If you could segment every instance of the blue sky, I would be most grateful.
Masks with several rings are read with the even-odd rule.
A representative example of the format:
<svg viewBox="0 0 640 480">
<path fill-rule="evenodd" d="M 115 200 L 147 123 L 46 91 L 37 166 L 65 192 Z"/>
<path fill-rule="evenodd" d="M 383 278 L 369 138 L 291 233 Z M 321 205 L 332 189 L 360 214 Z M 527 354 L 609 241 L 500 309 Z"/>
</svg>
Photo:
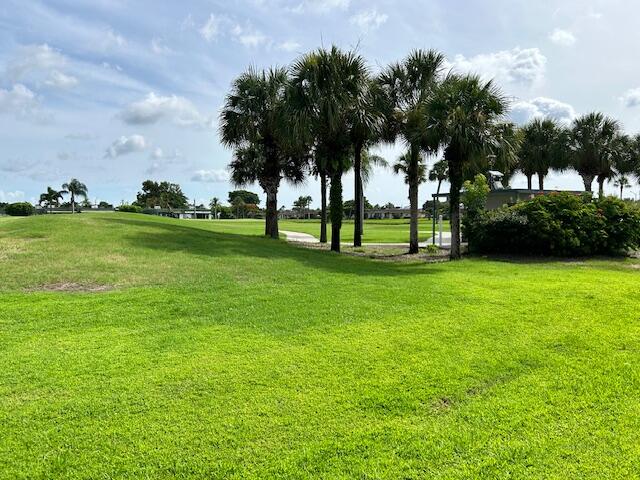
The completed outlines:
<svg viewBox="0 0 640 480">
<path fill-rule="evenodd" d="M 640 65 L 638 59 L 640 3 L 617 0 L 547 0 L 535 2 L 520 0 L 451 1 L 367 0 L 263 0 L 158 2 L 147 0 L 2 0 L 0 16 L 0 201 L 33 200 L 49 185 L 56 187 L 74 176 L 88 184 L 91 200 L 131 201 L 145 178 L 178 182 L 190 198 L 205 201 L 215 196 L 225 199 L 230 188 L 226 167 L 232 154 L 218 143 L 217 119 L 228 85 L 247 66 L 288 65 L 301 53 L 325 44 L 358 49 L 368 60 L 374 72 L 416 48 L 437 48 L 447 55 L 451 69 L 474 72 L 496 80 L 512 101 L 512 118 L 520 123 L 534 116 L 551 115 L 563 121 L 596 109 L 618 118 L 630 134 L 640 131 Z M 374 203 L 408 204 L 402 179 L 386 171 L 378 171 L 367 188 L 367 197 Z M 282 187 L 281 203 L 288 206 L 302 193 L 318 199 L 318 186 L 312 179 L 300 188 Z M 579 188 L 581 183 L 574 174 L 553 175 L 547 181 L 548 187 Z M 391 162 L 404 147 L 397 145 L 377 149 Z M 421 188 L 421 201 L 436 189 L 428 183 Z M 351 176 L 346 177 L 345 199 L 352 195 Z M 524 186 L 524 180 L 516 177 L 515 186 Z"/>
</svg>

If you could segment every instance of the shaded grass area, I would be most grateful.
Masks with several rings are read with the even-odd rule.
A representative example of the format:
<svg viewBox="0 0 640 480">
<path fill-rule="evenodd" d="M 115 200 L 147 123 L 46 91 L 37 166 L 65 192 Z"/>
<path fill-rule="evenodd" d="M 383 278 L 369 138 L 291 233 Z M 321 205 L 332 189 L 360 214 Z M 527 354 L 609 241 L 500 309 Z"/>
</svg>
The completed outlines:
<svg viewBox="0 0 640 480">
<path fill-rule="evenodd" d="M 0 478 L 631 478 L 639 475 L 640 433 L 640 322 L 637 260 L 523 263 L 477 259 L 445 264 L 386 263 L 305 249 L 251 235 L 211 232 L 210 222 L 183 222 L 130 214 L 0 219 L 0 246 L 12 245 L 0 254 Z M 53 285 L 110 286 L 109 291 L 39 291 Z"/>
</svg>

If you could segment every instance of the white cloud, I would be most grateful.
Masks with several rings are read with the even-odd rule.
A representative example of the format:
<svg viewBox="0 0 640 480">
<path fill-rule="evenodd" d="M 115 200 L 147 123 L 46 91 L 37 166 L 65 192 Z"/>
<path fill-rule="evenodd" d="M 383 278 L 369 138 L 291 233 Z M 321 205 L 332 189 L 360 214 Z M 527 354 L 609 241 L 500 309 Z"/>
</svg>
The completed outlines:
<svg viewBox="0 0 640 480">
<path fill-rule="evenodd" d="M 388 15 L 379 13 L 376 8 L 371 9 L 363 11 L 355 15 L 350 18 L 350 23 L 355 25 L 365 32 L 377 29 L 388 20 Z"/>
<path fill-rule="evenodd" d="M 16 56 L 8 65 L 5 72 L 5 77 L 13 83 L 20 81 L 38 86 L 43 84 L 49 87 L 60 88 L 71 88 L 78 84 L 78 79 L 61 71 L 68 65 L 68 59 L 59 51 L 46 44 L 40 45 L 31 45 L 19 47 L 17 51 Z"/>
<path fill-rule="evenodd" d="M 270 43 L 270 39 L 260 31 L 254 29 L 250 26 L 244 27 L 236 24 L 230 32 L 237 41 L 246 47 L 254 48 L 266 44 Z"/>
<path fill-rule="evenodd" d="M 289 52 L 293 52 L 297 51 L 301 49 L 301 44 L 295 41 L 289 40 L 278 44 L 277 48 L 284 51 Z"/>
<path fill-rule="evenodd" d="M 63 89 L 72 88 L 78 84 L 78 79 L 72 76 L 66 75 L 58 71 L 53 71 L 49 79 L 45 81 L 46 85 L 51 87 Z"/>
<path fill-rule="evenodd" d="M 148 143 L 144 137 L 140 135 L 135 134 L 128 137 L 127 136 L 123 136 L 113 142 L 108 148 L 105 153 L 105 158 L 115 158 L 124 155 L 145 150 L 148 146 Z"/>
<path fill-rule="evenodd" d="M 347 10 L 350 4 L 350 0 L 305 0 L 289 10 L 296 13 L 326 13 L 335 10 Z"/>
<path fill-rule="evenodd" d="M 546 70 L 547 59 L 538 48 L 522 49 L 518 47 L 513 49 L 486 54 L 481 54 L 473 57 L 467 58 L 462 55 L 455 56 L 453 62 L 449 62 L 448 66 L 459 71 L 475 73 L 488 80 L 492 78 L 501 83 L 515 83 L 530 86 L 542 80 Z"/>
<path fill-rule="evenodd" d="M 215 169 L 211 170 L 197 170 L 191 178 L 191 181 L 195 182 L 214 183 L 223 183 L 228 182 L 230 177 L 228 171 L 221 169 Z"/>
<path fill-rule="evenodd" d="M 551 118 L 563 123 L 567 124 L 573 121 L 577 115 L 575 110 L 571 105 L 554 99 L 543 97 L 539 97 L 526 101 L 519 101 L 512 106 L 511 115 L 513 121 L 519 124 L 523 124 L 535 118 Z"/>
<path fill-rule="evenodd" d="M 0 189 L 0 202 L 5 203 L 12 203 L 17 202 L 24 201 L 24 192 L 18 190 L 11 192 L 5 192 Z"/>
<path fill-rule="evenodd" d="M 560 29 L 556 29 L 549 35 L 549 39 L 554 43 L 561 46 L 573 46 L 577 40 L 573 33 L 565 30 Z"/>
<path fill-rule="evenodd" d="M 163 43 L 162 39 L 154 37 L 151 41 L 151 49 L 155 54 L 160 55 L 164 55 L 168 54 L 173 53 L 172 50 Z"/>
<path fill-rule="evenodd" d="M 213 41 L 219 35 L 220 31 L 221 19 L 212 13 L 209 17 L 206 23 L 200 28 L 199 32 L 206 41 L 209 42 Z"/>
<path fill-rule="evenodd" d="M 109 29 L 104 33 L 103 44 L 103 48 L 109 48 L 115 46 L 120 48 L 126 46 L 127 42 L 123 36 L 111 29 Z"/>
<path fill-rule="evenodd" d="M 621 100 L 626 107 L 631 108 L 635 107 L 640 106 L 640 87 L 628 90 L 621 98 Z"/>
<path fill-rule="evenodd" d="M 0 88 L 0 114 L 7 114 L 15 116 L 17 119 L 30 121 L 43 124 L 50 123 L 53 118 L 51 114 L 41 109 L 40 99 L 34 92 L 27 87 L 21 84 L 15 84 L 10 90 Z"/>
<path fill-rule="evenodd" d="M 150 153 L 150 158 L 156 160 L 175 160 L 179 159 L 183 157 L 182 153 L 176 149 L 172 152 L 168 153 L 164 152 L 162 148 L 157 147 Z"/>
<path fill-rule="evenodd" d="M 170 96 L 159 96 L 151 91 L 143 100 L 130 104 L 120 115 L 125 123 L 135 125 L 154 124 L 163 119 L 168 119 L 177 125 L 186 127 L 205 128 L 211 128 L 213 124 L 213 118 L 204 116 L 198 110 L 190 101 L 185 98 L 174 95 Z"/>
</svg>

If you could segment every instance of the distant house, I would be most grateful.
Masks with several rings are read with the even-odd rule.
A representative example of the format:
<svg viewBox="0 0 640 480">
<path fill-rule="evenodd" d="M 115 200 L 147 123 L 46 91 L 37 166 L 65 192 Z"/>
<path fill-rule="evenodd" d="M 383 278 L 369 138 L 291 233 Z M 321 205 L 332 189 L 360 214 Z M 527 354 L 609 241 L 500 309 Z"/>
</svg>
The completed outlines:
<svg viewBox="0 0 640 480">
<path fill-rule="evenodd" d="M 562 191 L 577 195 L 584 193 L 580 191 L 546 190 L 524 189 L 518 189 L 502 188 L 501 180 L 503 175 L 499 172 L 491 171 L 488 174 L 488 182 L 491 189 L 487 197 L 486 210 L 494 210 L 503 206 L 510 206 L 522 201 L 530 200 L 538 196 L 558 193 Z"/>
<path fill-rule="evenodd" d="M 213 214 L 210 210 L 198 208 L 182 209 L 164 209 L 157 206 L 155 207 L 146 209 L 142 212 L 147 214 L 165 217 L 181 219 L 206 219 L 210 220 L 213 219 Z"/>
</svg>

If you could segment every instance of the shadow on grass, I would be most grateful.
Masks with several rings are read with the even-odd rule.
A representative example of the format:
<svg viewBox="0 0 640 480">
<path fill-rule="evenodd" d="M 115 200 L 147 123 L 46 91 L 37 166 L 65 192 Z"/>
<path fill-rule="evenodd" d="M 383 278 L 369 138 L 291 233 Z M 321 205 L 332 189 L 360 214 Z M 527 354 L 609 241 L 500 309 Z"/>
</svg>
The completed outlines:
<svg viewBox="0 0 640 480">
<path fill-rule="evenodd" d="M 363 258 L 337 255 L 331 252 L 309 249 L 258 236 L 214 232 L 200 228 L 196 224 L 192 226 L 179 224 L 177 220 L 140 220 L 132 218 L 104 218 L 99 221 L 139 228 L 123 236 L 134 246 L 167 252 L 184 252 L 193 255 L 215 258 L 222 258 L 235 255 L 268 259 L 289 259 L 302 263 L 312 268 L 327 270 L 334 272 L 360 275 L 387 276 L 433 274 L 441 271 L 436 267 L 422 263 L 385 263 Z"/>
</svg>

